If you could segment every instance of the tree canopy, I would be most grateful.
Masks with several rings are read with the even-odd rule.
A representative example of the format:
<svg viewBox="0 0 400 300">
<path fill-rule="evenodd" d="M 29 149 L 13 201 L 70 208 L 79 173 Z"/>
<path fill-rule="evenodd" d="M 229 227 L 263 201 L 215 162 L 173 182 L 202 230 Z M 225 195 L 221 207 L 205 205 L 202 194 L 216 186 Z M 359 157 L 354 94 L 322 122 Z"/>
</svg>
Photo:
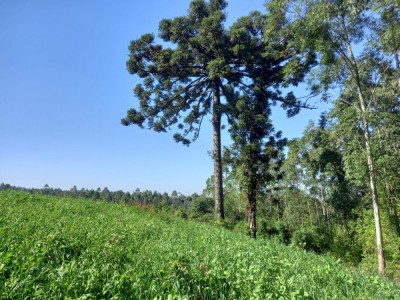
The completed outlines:
<svg viewBox="0 0 400 300">
<path fill-rule="evenodd" d="M 179 129 L 173 136 L 176 141 L 188 145 L 198 137 L 204 117 L 208 114 L 212 113 L 213 137 L 213 148 L 216 214 L 218 219 L 224 219 L 221 150 L 221 116 L 227 112 L 229 104 L 240 95 L 252 90 L 257 92 L 259 97 L 274 104 L 280 103 L 290 116 L 296 115 L 300 108 L 309 106 L 298 99 L 291 93 L 283 94 L 279 87 L 286 87 L 291 84 L 296 84 L 304 78 L 304 74 L 315 61 L 312 51 L 302 51 L 293 45 L 285 27 L 285 19 L 270 17 L 255 11 L 248 16 L 241 18 L 229 29 L 224 28 L 226 1 L 212 0 L 208 2 L 201 0 L 193 0 L 190 5 L 187 15 L 161 21 L 159 25 L 159 36 L 163 42 L 156 44 L 154 34 L 146 34 L 130 43 L 130 55 L 127 66 L 129 72 L 143 78 L 142 83 L 137 85 L 134 90 L 135 95 L 139 102 L 139 109 L 133 108 L 128 111 L 126 118 L 122 119 L 123 126 L 133 124 L 160 132 L 173 128 Z"/>
</svg>

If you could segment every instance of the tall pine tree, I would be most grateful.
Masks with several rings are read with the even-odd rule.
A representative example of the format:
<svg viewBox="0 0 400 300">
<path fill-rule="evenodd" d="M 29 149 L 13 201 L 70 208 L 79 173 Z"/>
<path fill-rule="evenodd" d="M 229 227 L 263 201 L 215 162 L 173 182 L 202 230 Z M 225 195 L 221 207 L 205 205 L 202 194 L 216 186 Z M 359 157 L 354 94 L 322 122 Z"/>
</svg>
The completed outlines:
<svg viewBox="0 0 400 300">
<path fill-rule="evenodd" d="M 204 117 L 212 113 L 215 204 L 216 219 L 224 219 L 221 149 L 221 116 L 226 110 L 226 104 L 235 99 L 236 92 L 249 89 L 255 81 L 259 81 L 258 88 L 265 90 L 261 93 L 275 103 L 279 100 L 290 115 L 294 115 L 304 105 L 291 94 L 283 96 L 278 91 L 272 95 L 268 90 L 271 86 L 287 85 L 293 82 L 297 82 L 304 72 L 314 60 L 313 54 L 303 55 L 292 47 L 287 36 L 276 38 L 272 42 L 265 38 L 265 17 L 257 12 L 237 23 L 235 27 L 228 31 L 224 26 L 227 2 L 222 0 L 192 0 L 186 16 L 162 20 L 159 25 L 159 35 L 165 43 L 156 44 L 154 34 L 146 34 L 130 43 L 130 55 L 127 66 L 129 72 L 142 78 L 143 82 L 134 89 L 135 96 L 139 99 L 139 109 L 131 108 L 122 122 L 123 125 L 135 124 L 141 127 L 146 127 L 159 132 L 165 131 L 176 125 L 179 131 L 174 134 L 174 139 L 187 145 L 197 139 Z M 283 23 L 279 15 L 267 32 L 276 32 Z"/>
<path fill-rule="evenodd" d="M 204 117 L 210 113 L 212 114 L 214 174 L 215 182 L 215 211 L 217 219 L 224 219 L 221 150 L 221 119 L 222 111 L 221 98 L 224 94 L 224 88 L 227 80 L 236 82 L 238 76 L 232 66 L 233 62 L 232 48 L 229 36 L 224 27 L 226 16 L 224 10 L 227 5 L 226 1 L 220 0 L 212 0 L 208 2 L 201 0 L 193 0 L 191 4 L 187 15 L 170 19 L 163 19 L 159 25 L 159 35 L 165 43 L 156 45 L 154 34 L 146 34 L 137 40 L 132 41 L 129 48 L 130 54 L 127 66 L 129 72 L 143 78 L 143 83 L 136 86 L 134 90 L 135 95 L 139 100 L 139 111 L 133 108 L 128 111 L 126 118 L 122 119 L 122 125 L 136 124 L 142 127 L 148 127 L 158 132 L 165 131 L 175 124 L 180 132 L 174 133 L 174 139 L 178 142 L 188 145 L 197 139 Z M 173 45 L 172 49 L 163 45 Z"/>
<path fill-rule="evenodd" d="M 229 106 L 229 113 L 230 132 L 233 140 L 232 149 L 235 158 L 233 162 L 240 174 L 242 188 L 246 198 L 248 223 L 251 236 L 255 238 L 257 230 L 256 215 L 258 198 L 262 189 L 274 187 L 282 175 L 280 169 L 283 159 L 282 153 L 286 140 L 281 137 L 281 133 L 274 134 L 274 129 L 271 119 L 271 107 L 279 103 L 286 110 L 289 117 L 298 113 L 301 107 L 311 108 L 296 98 L 292 92 L 283 93 L 283 90 L 291 85 L 296 85 L 302 81 L 314 62 L 314 56 L 312 51 L 303 51 L 292 41 L 292 37 L 283 12 L 284 7 L 274 10 L 270 7 L 269 14 L 263 15 L 258 12 L 254 12 L 247 16 L 239 19 L 231 28 L 231 34 L 234 45 L 234 52 L 240 65 L 241 72 L 246 74 L 251 80 L 247 85 L 242 84 L 236 92 L 230 99 Z"/>
</svg>

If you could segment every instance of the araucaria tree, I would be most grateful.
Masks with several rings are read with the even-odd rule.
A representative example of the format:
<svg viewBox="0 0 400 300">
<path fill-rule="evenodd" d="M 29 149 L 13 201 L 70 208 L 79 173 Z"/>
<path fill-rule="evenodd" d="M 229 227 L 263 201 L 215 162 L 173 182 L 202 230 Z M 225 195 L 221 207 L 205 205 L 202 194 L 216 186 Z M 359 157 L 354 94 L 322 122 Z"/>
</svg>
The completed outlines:
<svg viewBox="0 0 400 300">
<path fill-rule="evenodd" d="M 256 238 L 257 232 L 257 224 L 256 220 L 257 206 L 257 200 L 262 190 L 274 188 L 277 181 L 281 179 L 282 175 L 280 168 L 283 161 L 283 148 L 286 143 L 286 139 L 281 139 L 281 131 L 274 135 L 274 130 L 270 118 L 270 105 L 269 101 L 256 95 L 250 95 L 244 94 L 236 101 L 235 105 L 236 117 L 231 119 L 231 126 L 230 131 L 233 141 L 231 148 L 233 166 L 239 176 L 240 185 L 246 199 L 247 209 L 246 209 L 249 232 L 251 237 Z"/>
<path fill-rule="evenodd" d="M 245 194 L 247 205 L 247 215 L 250 235 L 255 238 L 257 231 L 256 213 L 257 201 L 261 191 L 266 191 L 277 186 L 277 182 L 282 176 L 280 169 L 283 159 L 283 148 L 286 143 L 286 139 L 281 138 L 281 133 L 274 134 L 274 128 L 270 119 L 272 106 L 280 103 L 283 108 L 287 109 L 288 116 L 292 116 L 298 113 L 301 107 L 311 108 L 297 99 L 292 92 L 285 94 L 281 90 L 291 85 L 296 85 L 303 80 L 305 75 L 314 63 L 314 56 L 312 52 L 301 48 L 294 42 L 290 32 L 290 27 L 287 23 L 283 13 L 285 7 L 271 7 L 267 16 L 254 11 L 248 16 L 240 18 L 231 28 L 231 34 L 234 45 L 234 52 L 240 65 L 241 72 L 246 74 L 252 80 L 246 84 L 240 85 L 237 92 L 230 98 L 228 119 L 231 126 L 230 131 L 233 141 L 232 148 L 235 159 L 233 163 L 240 175 L 241 187 Z"/>
<path fill-rule="evenodd" d="M 208 3 L 203 0 L 193 0 L 191 4 L 187 15 L 170 19 L 163 19 L 159 25 L 159 37 L 166 43 L 156 44 L 154 34 L 145 34 L 137 40 L 132 41 L 129 48 L 130 54 L 127 66 L 129 72 L 143 78 L 143 83 L 136 86 L 134 90 L 135 95 L 139 100 L 139 110 L 131 108 L 128 112 L 126 118 L 122 119 L 122 125 L 134 124 L 152 129 L 158 132 L 166 131 L 176 124 L 180 132 L 174 133 L 174 139 L 187 145 L 197 139 L 204 117 L 210 113 L 212 114 L 215 200 L 215 211 L 217 219 L 224 219 L 221 150 L 221 120 L 222 110 L 221 99 L 224 95 L 224 87 L 227 81 L 237 81 L 239 76 L 233 66 L 233 59 L 229 35 L 223 25 L 226 18 L 224 10 L 227 5 L 226 1 L 220 0 L 212 0 Z M 163 46 L 173 44 L 173 48 Z"/>
<path fill-rule="evenodd" d="M 236 29 L 236 37 L 232 39 L 231 32 L 224 27 L 227 2 L 223 0 L 192 0 L 186 16 L 162 20 L 159 25 L 159 37 L 165 42 L 156 44 L 154 34 L 146 34 L 131 42 L 129 49 L 130 54 L 127 66 L 129 72 L 142 78 L 143 82 L 135 87 L 134 94 L 139 100 L 139 109 L 131 108 L 122 122 L 123 126 L 134 124 L 161 132 L 174 127 L 180 131 L 174 134 L 175 141 L 188 145 L 198 137 L 202 122 L 206 115 L 212 113 L 215 202 L 216 219 L 224 219 L 221 149 L 221 117 L 225 109 L 225 105 L 235 93 L 236 90 L 248 86 L 256 77 L 260 78 L 270 72 L 268 79 L 271 85 L 278 84 L 278 80 L 271 80 L 275 71 L 282 71 L 286 62 L 293 57 L 297 59 L 293 66 L 300 70 L 307 64 L 298 57 L 297 52 L 287 51 L 271 58 L 266 57 L 262 27 L 247 28 L 244 23 Z M 297 110 L 300 103 L 291 95 L 284 97 L 278 95 L 274 101 L 282 101 L 284 107 L 291 113 Z M 282 37 L 282 47 L 287 50 L 287 41 Z M 250 38 L 250 40 L 241 40 L 241 38 Z M 263 88 L 269 85 L 264 83 Z"/>
</svg>

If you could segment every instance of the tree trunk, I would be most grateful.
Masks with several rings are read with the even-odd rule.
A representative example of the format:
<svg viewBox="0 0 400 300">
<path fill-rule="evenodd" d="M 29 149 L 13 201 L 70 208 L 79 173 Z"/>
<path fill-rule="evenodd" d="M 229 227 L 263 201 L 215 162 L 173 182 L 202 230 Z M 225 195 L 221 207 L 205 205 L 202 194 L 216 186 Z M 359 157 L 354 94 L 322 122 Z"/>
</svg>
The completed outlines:
<svg viewBox="0 0 400 300">
<path fill-rule="evenodd" d="M 316 220 L 319 225 L 320 222 L 318 210 L 319 212 L 319 209 L 316 201 L 314 201 L 315 207 Z M 309 200 L 307 200 L 307 203 L 309 215 L 310 225 L 312 225 L 313 224 L 311 208 L 310 207 Z"/>
<path fill-rule="evenodd" d="M 220 99 L 220 93 L 219 86 L 217 78 L 214 82 L 213 97 L 213 111 L 212 115 L 213 137 L 213 148 L 214 170 L 214 188 L 215 210 L 215 215 L 217 220 L 223 220 L 224 218 L 223 186 L 222 173 L 221 143 L 221 122 Z"/>
<path fill-rule="evenodd" d="M 256 219 L 256 184 L 254 183 L 254 179 L 252 178 L 249 183 L 246 194 L 247 200 L 247 213 L 248 221 L 250 236 L 255 239 L 256 237 L 257 230 Z"/>
<path fill-rule="evenodd" d="M 246 168 L 247 178 L 247 186 L 246 190 L 247 202 L 247 211 L 249 230 L 250 236 L 256 240 L 257 234 L 256 211 L 258 190 L 259 182 L 260 178 L 258 178 L 259 160 L 259 155 L 262 151 L 261 147 L 261 143 L 260 136 L 257 131 L 257 123 L 252 122 L 249 139 L 247 147 L 248 147 L 248 156 Z M 253 110 L 258 114 L 260 107 L 259 100 L 257 97 Z M 273 212 L 273 203 L 271 200 L 271 216 Z"/>
<path fill-rule="evenodd" d="M 369 141 L 369 133 L 367 128 L 364 133 L 367 156 L 367 160 L 370 179 L 370 186 L 372 198 L 374 215 L 376 235 L 377 250 L 378 262 L 378 271 L 380 275 L 383 275 L 385 271 L 385 262 L 383 250 L 383 239 L 381 229 L 380 213 L 379 208 L 378 198 L 376 184 L 376 177 L 372 159 Z"/>
<path fill-rule="evenodd" d="M 353 76 L 357 87 L 356 92 L 358 97 L 359 107 L 363 129 L 364 140 L 370 181 L 370 188 L 372 199 L 376 235 L 376 239 L 378 262 L 378 274 L 383 275 L 385 271 L 385 260 L 383 250 L 383 240 L 381 226 L 378 198 L 376 180 L 376 175 L 374 167 L 370 142 L 370 130 L 368 121 L 366 116 L 367 112 L 366 102 L 361 87 L 362 87 L 357 61 L 355 58 L 349 38 L 347 37 L 346 41 L 349 55 L 348 62 L 349 68 L 353 70 Z"/>
<path fill-rule="evenodd" d="M 398 87 L 400 90 L 400 64 L 399 55 L 399 51 L 397 51 L 394 56 L 395 57 L 396 69 L 398 76 Z"/>
<path fill-rule="evenodd" d="M 370 143 L 370 139 L 369 124 L 366 118 L 366 108 L 364 99 L 360 89 L 358 86 L 358 93 L 359 103 L 360 107 L 363 126 L 363 130 L 365 146 L 367 158 L 367 162 L 370 180 L 370 188 L 372 199 L 374 216 L 376 236 L 376 240 L 378 261 L 378 274 L 383 275 L 385 271 L 385 260 L 383 250 L 383 240 L 381 228 L 380 214 L 379 207 L 377 190 L 376 183 L 376 176 L 373 161 Z"/>
</svg>

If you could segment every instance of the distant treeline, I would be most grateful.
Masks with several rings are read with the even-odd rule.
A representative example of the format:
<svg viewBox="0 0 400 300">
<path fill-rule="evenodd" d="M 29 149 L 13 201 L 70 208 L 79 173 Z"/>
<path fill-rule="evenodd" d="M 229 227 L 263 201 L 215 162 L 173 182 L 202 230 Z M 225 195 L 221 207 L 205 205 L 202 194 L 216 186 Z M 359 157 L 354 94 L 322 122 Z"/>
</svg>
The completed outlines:
<svg viewBox="0 0 400 300">
<path fill-rule="evenodd" d="M 27 188 L 14 186 L 9 184 L 1 183 L 0 186 L 0 190 L 9 190 L 22 191 L 35 194 L 36 193 L 40 194 L 78 198 L 90 199 L 98 201 L 105 201 L 115 203 L 124 203 L 130 205 L 153 206 L 160 209 L 169 209 L 179 212 L 180 217 L 186 217 L 191 213 L 195 215 L 200 206 L 201 208 L 199 213 L 213 213 L 213 202 L 212 198 L 201 196 L 195 193 L 190 196 L 186 196 L 174 190 L 171 194 L 148 190 L 142 191 L 138 188 L 131 193 L 120 190 L 116 191 L 110 191 L 107 187 L 94 189 L 87 189 L 83 188 L 79 189 L 75 186 L 68 190 L 63 190 L 59 188 L 54 188 L 50 187 L 46 184 L 43 188 Z M 210 205 L 204 205 L 204 202 L 208 203 Z"/>
</svg>

